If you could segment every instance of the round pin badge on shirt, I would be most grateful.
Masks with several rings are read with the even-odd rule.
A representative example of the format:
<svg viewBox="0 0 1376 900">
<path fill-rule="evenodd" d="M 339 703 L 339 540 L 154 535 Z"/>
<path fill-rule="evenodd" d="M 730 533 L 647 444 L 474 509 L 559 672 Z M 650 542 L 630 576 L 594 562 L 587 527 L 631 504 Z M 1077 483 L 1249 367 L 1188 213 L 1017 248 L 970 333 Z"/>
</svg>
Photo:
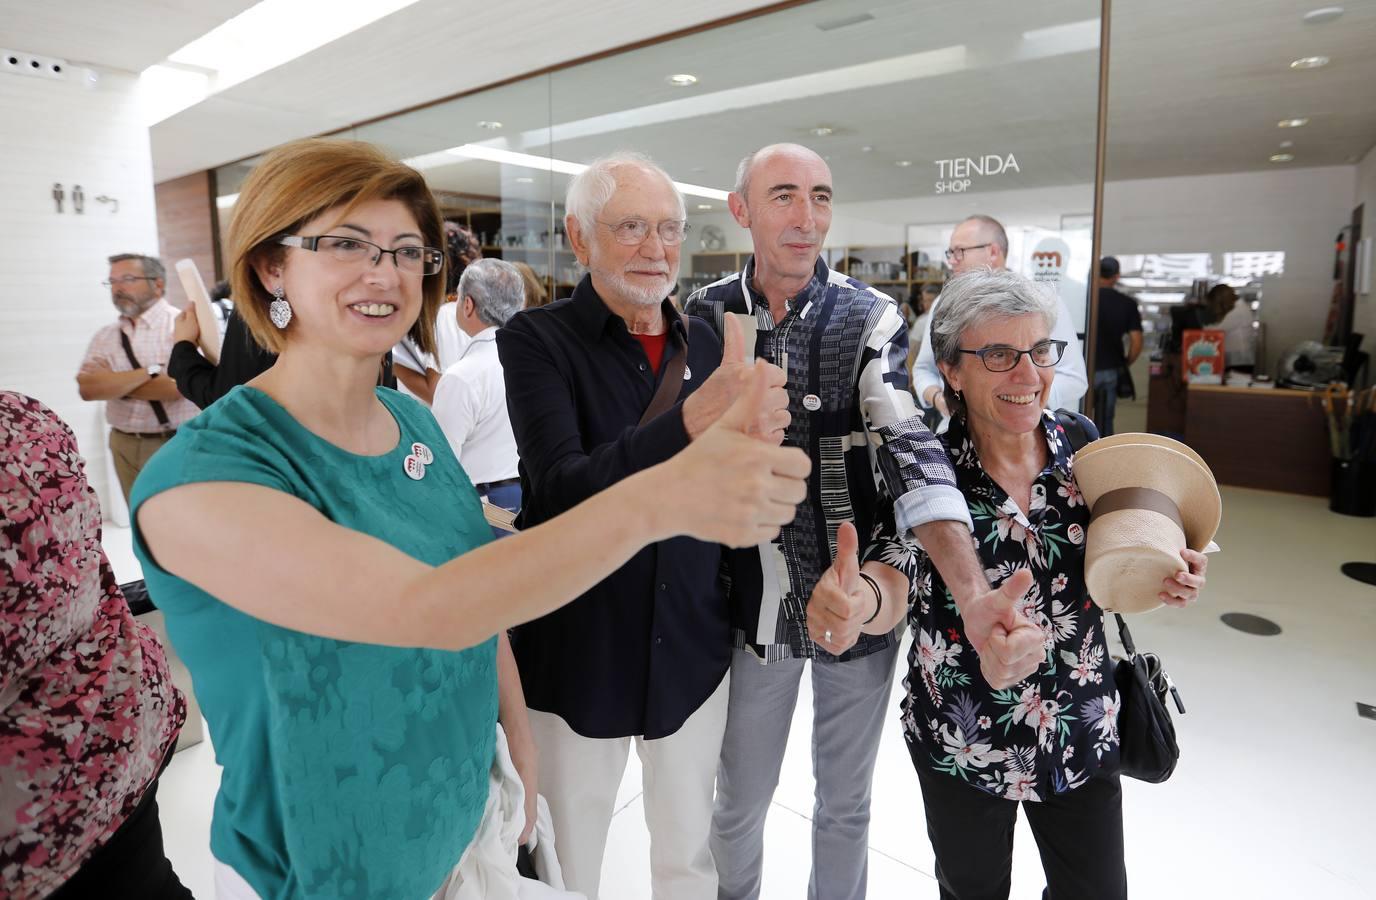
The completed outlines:
<svg viewBox="0 0 1376 900">
<path fill-rule="evenodd" d="M 415 454 L 411 454 L 404 459 L 403 468 L 407 476 L 413 480 L 418 481 L 424 478 L 426 472 L 425 465 L 421 458 Z"/>
<path fill-rule="evenodd" d="M 434 463 L 434 458 L 433 453 L 425 444 L 418 442 L 414 442 L 411 448 L 411 454 L 415 456 L 420 460 L 422 464 L 427 466 Z"/>
<path fill-rule="evenodd" d="M 806 409 L 810 411 L 817 411 L 821 409 L 822 405 L 821 399 L 816 394 L 808 394 L 803 399 L 803 404 Z"/>
</svg>

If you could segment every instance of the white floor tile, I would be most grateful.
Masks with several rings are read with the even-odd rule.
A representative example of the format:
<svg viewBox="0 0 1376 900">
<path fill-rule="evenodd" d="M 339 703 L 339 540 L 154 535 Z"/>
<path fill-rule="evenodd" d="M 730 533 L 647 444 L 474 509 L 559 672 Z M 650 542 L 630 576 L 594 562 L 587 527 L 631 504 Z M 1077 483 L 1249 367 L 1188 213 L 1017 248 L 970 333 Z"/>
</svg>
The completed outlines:
<svg viewBox="0 0 1376 900">
<path fill-rule="evenodd" d="M 1191 610 L 1162 610 L 1131 621 L 1138 646 L 1159 652 L 1182 693 L 1189 713 L 1177 719 L 1183 751 L 1178 773 L 1163 786 L 1125 781 L 1127 860 L 1133 896 L 1149 898 L 1320 898 L 1339 900 L 1376 897 L 1376 875 L 1371 864 L 1376 804 L 1376 723 L 1356 717 L 1354 701 L 1376 702 L 1376 589 L 1345 578 L 1337 569 L 1346 560 L 1376 560 L 1376 521 L 1330 514 L 1322 499 L 1225 488 L 1221 552 L 1211 558 L 1207 597 Z M 898 685 L 877 766 L 871 833 L 871 898 L 921 900 L 937 896 L 918 787 L 897 724 Z M 804 678 L 778 791 L 766 828 L 765 899 L 795 900 L 806 895 L 813 785 L 810 754 L 811 692 Z M 180 875 L 202 897 L 210 897 L 209 816 L 218 773 L 208 742 L 177 755 L 164 778 L 160 799 L 168 850 Z M 619 794 L 603 874 L 603 900 L 641 900 L 649 896 L 648 842 L 640 796 L 640 765 L 632 750 Z M 1037 850 L 1024 823 L 1016 835 L 1012 897 L 1033 900 L 1043 887 Z M 1232 610 L 1270 617 L 1284 629 L 1278 637 L 1254 637 L 1223 626 L 1218 615 Z M 128 549 L 128 531 L 107 525 L 106 548 L 121 581 L 136 577 L 137 565 Z"/>
</svg>

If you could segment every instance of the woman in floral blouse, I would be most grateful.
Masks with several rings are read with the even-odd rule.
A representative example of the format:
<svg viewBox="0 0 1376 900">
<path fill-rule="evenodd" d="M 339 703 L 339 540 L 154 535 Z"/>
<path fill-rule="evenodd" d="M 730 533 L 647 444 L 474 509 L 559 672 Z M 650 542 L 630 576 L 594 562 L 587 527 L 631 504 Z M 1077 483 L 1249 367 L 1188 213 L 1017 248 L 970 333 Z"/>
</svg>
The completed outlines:
<svg viewBox="0 0 1376 900">
<path fill-rule="evenodd" d="M 976 654 L 965 639 L 962 618 L 930 560 L 921 556 L 911 617 L 914 634 L 901 721 L 920 781 L 942 898 L 1006 898 L 1009 893 L 1014 822 L 1021 802 L 1041 854 L 1050 898 L 1126 898 L 1120 785 L 1116 774 L 1118 705 L 1101 609 L 1090 600 L 1084 580 L 1084 545 L 1090 514 L 1075 482 L 1073 452 L 1052 411 L 1043 409 L 1065 343 L 1049 339 L 1056 311 L 1032 282 L 1012 272 L 985 270 L 967 274 L 947 284 L 932 323 L 933 350 L 946 383 L 946 400 L 955 413 L 944 441 L 972 515 L 974 542 L 990 581 L 998 585 L 1020 569 L 1031 569 L 1032 583 L 1010 625 L 1040 627 L 1047 659 L 1034 675 L 998 690 L 983 677 Z M 1176 607 L 1195 601 L 1204 582 L 1205 556 L 1185 549 L 1182 570 L 1162 585 L 1161 599 Z"/>
<path fill-rule="evenodd" d="M 162 647 L 146 627 L 135 622 L 100 544 L 101 513 L 70 428 L 42 403 L 19 394 L 0 391 L 0 896 L 17 900 L 46 897 L 58 900 L 86 897 L 190 898 L 165 858 L 155 796 L 157 780 L 185 718 L 185 701 L 172 684 Z"/>
</svg>

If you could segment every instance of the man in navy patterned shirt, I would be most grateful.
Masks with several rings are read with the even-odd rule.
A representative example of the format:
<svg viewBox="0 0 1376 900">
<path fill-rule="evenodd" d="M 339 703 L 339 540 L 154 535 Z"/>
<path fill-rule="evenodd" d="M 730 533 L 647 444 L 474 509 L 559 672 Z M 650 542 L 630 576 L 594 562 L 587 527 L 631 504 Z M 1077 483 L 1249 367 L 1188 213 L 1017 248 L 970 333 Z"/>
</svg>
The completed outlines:
<svg viewBox="0 0 1376 900">
<path fill-rule="evenodd" d="M 943 573 L 967 617 L 967 628 L 991 680 L 1012 683 L 1033 672 L 1042 658 L 1040 630 L 1013 610 L 1014 590 L 991 592 L 971 548 L 968 511 L 943 448 L 923 426 L 907 387 L 907 326 L 894 301 L 864 283 L 829 269 L 819 255 L 829 227 L 833 190 L 828 165 L 808 148 L 784 143 L 759 150 L 742 160 L 729 204 L 737 223 L 750 230 L 755 252 L 743 271 L 693 293 L 684 312 L 705 318 L 721 335 L 726 314 L 737 314 L 756 356 L 770 360 L 787 372 L 791 420 L 785 441 L 808 450 L 815 461 L 807 499 L 775 542 L 729 554 L 724 569 L 732 606 L 734 642 L 727 728 L 719 770 L 712 842 L 721 899 L 759 896 L 765 818 L 777 782 L 804 664 L 813 659 L 815 810 L 810 897 L 843 900 L 866 896 L 870 786 L 897 652 L 898 636 L 874 625 L 907 603 L 916 563 L 911 530 Z"/>
</svg>

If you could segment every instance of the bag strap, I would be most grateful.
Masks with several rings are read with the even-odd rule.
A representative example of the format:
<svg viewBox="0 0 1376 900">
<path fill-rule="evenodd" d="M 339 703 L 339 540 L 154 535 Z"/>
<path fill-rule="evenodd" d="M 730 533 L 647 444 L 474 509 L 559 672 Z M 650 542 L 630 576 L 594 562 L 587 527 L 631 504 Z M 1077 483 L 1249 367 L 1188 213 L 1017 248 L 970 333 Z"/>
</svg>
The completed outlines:
<svg viewBox="0 0 1376 900">
<path fill-rule="evenodd" d="M 1115 613 L 1114 614 L 1121 641 L 1125 651 L 1128 655 L 1129 659 L 1135 658 L 1137 654 L 1136 648 L 1130 632 L 1121 614 Z"/>
<path fill-rule="evenodd" d="M 120 327 L 120 338 L 124 350 L 135 372 L 144 368 L 135 355 L 128 335 Z M 150 404 L 160 426 L 167 426 L 170 421 L 162 403 L 156 400 L 145 401 Z"/>
<path fill-rule="evenodd" d="M 1072 410 L 1064 409 L 1058 409 L 1055 413 L 1058 422 L 1065 432 L 1073 451 L 1077 452 L 1087 444 L 1099 439 L 1100 435 L 1093 421 L 1081 414 Z"/>
<path fill-rule="evenodd" d="M 667 324 L 671 335 L 676 322 L 682 329 L 682 343 L 678 353 L 672 356 L 664 363 L 662 376 L 654 395 L 644 412 L 638 424 L 642 426 L 670 409 L 676 403 L 683 386 L 685 373 L 687 369 L 688 343 L 688 328 L 687 323 L 678 311 L 674 310 Z"/>
</svg>

